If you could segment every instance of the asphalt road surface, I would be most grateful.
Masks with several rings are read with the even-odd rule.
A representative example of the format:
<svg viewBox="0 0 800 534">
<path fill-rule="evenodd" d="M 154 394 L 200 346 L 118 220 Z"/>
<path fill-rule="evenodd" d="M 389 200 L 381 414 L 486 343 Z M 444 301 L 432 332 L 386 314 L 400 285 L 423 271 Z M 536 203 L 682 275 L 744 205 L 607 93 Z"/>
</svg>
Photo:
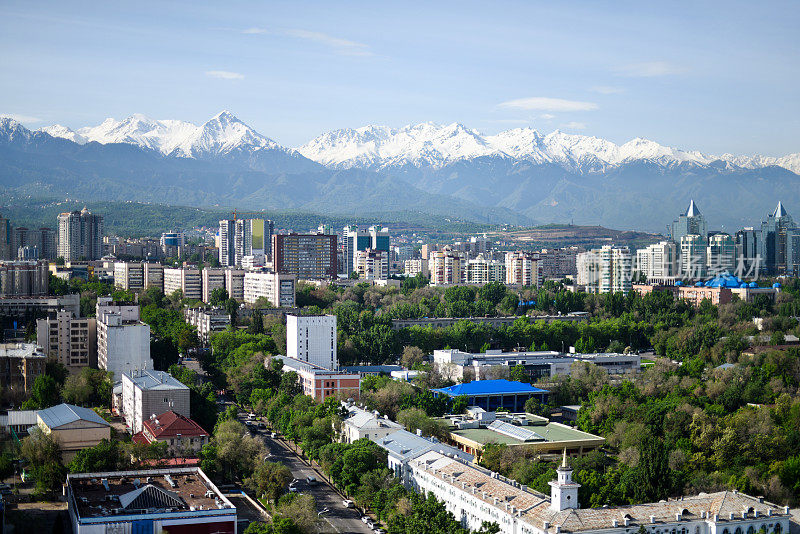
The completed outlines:
<svg viewBox="0 0 800 534">
<path fill-rule="evenodd" d="M 330 511 L 322 516 L 317 530 L 321 533 L 352 533 L 367 534 L 373 531 L 361 521 L 359 512 L 354 509 L 345 508 L 342 503 L 342 497 L 328 484 L 324 481 L 316 471 L 297 456 L 283 440 L 269 438 L 269 431 L 258 431 L 255 435 L 262 438 L 271 456 L 268 460 L 282 463 L 290 469 L 294 477 L 300 481 L 297 486 L 299 492 L 312 495 L 316 500 L 318 512 L 327 507 Z M 313 475 L 318 481 L 316 485 L 310 486 L 306 481 L 307 477 Z M 240 421 L 246 420 L 246 415 L 240 414 Z"/>
</svg>

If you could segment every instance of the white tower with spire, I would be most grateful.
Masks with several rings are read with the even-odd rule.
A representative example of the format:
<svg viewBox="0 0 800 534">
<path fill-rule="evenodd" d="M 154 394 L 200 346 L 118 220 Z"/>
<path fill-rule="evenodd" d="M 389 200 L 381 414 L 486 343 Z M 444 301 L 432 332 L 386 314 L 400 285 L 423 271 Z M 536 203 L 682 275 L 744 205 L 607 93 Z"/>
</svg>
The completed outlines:
<svg viewBox="0 0 800 534">
<path fill-rule="evenodd" d="M 557 480 L 548 482 L 551 487 L 551 511 L 558 512 L 568 509 L 575 509 L 579 508 L 578 497 L 578 490 L 581 485 L 572 481 L 572 468 L 568 466 L 567 462 L 566 447 L 564 451 L 562 465 L 557 468 Z"/>
</svg>

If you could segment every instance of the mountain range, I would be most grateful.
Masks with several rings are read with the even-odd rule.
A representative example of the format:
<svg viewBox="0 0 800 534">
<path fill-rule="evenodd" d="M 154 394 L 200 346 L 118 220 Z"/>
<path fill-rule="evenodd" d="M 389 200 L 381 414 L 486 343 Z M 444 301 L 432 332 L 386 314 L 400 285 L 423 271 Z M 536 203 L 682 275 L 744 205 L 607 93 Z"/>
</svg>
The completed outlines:
<svg viewBox="0 0 800 534">
<path fill-rule="evenodd" d="M 467 221 L 520 223 L 569 222 L 660 231 L 693 198 L 700 204 L 713 226 L 755 225 L 778 199 L 790 204 L 800 191 L 800 152 L 782 157 L 715 155 L 669 147 L 640 137 L 619 145 L 605 139 L 556 131 L 545 135 L 531 128 L 517 128 L 489 136 L 457 123 L 446 125 L 425 123 L 397 128 L 374 126 L 328 132 L 296 148 L 285 147 L 256 131 L 225 110 L 201 125 L 177 120 L 154 120 L 138 114 L 122 120 L 107 119 L 97 126 L 72 129 L 57 124 L 32 132 L 9 118 L 0 118 L 0 187 L 16 193 L 68 195 L 75 198 L 232 206 L 273 209 L 299 209 L 338 214 L 407 210 L 450 215 Z"/>
</svg>

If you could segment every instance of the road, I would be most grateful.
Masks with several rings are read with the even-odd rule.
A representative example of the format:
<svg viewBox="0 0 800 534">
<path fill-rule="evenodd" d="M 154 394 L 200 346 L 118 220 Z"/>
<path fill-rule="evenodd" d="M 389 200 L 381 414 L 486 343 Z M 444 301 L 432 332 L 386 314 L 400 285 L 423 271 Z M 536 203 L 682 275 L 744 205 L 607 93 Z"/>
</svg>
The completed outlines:
<svg viewBox="0 0 800 534">
<path fill-rule="evenodd" d="M 328 484 L 324 481 L 316 471 L 289 449 L 283 440 L 270 438 L 268 432 L 260 431 L 255 435 L 262 438 L 269 452 L 272 456 L 269 461 L 282 463 L 290 469 L 294 477 L 302 481 L 297 485 L 299 492 L 312 495 L 316 499 L 318 511 L 328 507 L 330 512 L 323 514 L 319 529 L 320 533 L 337 533 L 341 534 L 350 533 L 369 534 L 373 531 L 361 521 L 360 515 L 356 510 L 344 508 L 342 504 L 342 497 Z M 306 481 L 307 477 L 313 475 L 319 482 L 314 486 L 309 486 Z M 240 419 L 243 423 L 247 415 L 239 414 Z"/>
</svg>

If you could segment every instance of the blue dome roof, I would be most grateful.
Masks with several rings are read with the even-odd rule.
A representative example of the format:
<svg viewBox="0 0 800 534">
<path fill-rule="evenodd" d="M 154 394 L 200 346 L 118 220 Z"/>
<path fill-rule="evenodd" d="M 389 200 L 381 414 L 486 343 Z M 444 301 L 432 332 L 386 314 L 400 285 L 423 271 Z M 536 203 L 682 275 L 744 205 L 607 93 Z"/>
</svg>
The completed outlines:
<svg viewBox="0 0 800 534">
<path fill-rule="evenodd" d="M 759 285 L 755 282 L 750 282 L 748 285 L 749 288 L 757 288 L 758 286 Z"/>
<path fill-rule="evenodd" d="M 682 286 L 683 284 L 683 282 L 679 280 L 675 282 L 675 286 Z"/>
<path fill-rule="evenodd" d="M 718 288 L 716 287 L 733 288 L 745 287 L 748 285 L 737 277 L 726 273 L 718 276 L 705 282 L 704 286 Z"/>
<path fill-rule="evenodd" d="M 702 287 L 703 285 L 703 283 L 702 282 L 699 282 L 695 283 L 695 286 L 698 287 Z"/>
<path fill-rule="evenodd" d="M 774 283 L 772 287 L 778 289 L 776 288 L 780 288 L 782 287 L 780 283 L 776 282 L 777 283 Z"/>
</svg>

